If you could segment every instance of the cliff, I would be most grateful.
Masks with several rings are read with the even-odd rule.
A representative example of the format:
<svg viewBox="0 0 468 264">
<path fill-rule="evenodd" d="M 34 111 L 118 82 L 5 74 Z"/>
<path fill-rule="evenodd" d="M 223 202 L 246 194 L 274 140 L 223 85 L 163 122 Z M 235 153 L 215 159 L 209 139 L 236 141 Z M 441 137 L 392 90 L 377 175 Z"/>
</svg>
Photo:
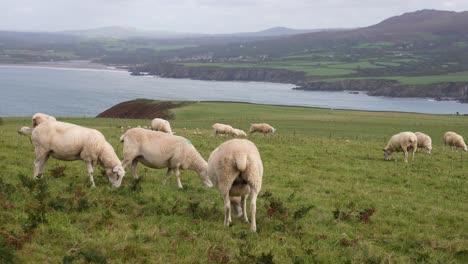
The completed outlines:
<svg viewBox="0 0 468 264">
<path fill-rule="evenodd" d="M 150 64 L 131 68 L 130 71 L 132 75 L 141 75 L 146 74 L 169 78 L 187 78 L 201 80 L 230 81 L 255 81 L 281 83 L 296 83 L 305 79 L 305 73 L 279 69 L 257 68 L 227 68 L 221 67 L 188 67 L 176 64 L 162 63 L 164 64 Z"/>
<path fill-rule="evenodd" d="M 422 97 L 433 98 L 441 100 L 446 99 L 457 100 L 461 102 L 468 102 L 468 83 L 464 82 L 449 82 L 429 84 L 409 85 L 405 85 L 393 80 L 371 79 L 363 79 L 359 80 L 344 80 L 333 82 L 306 82 L 299 84 L 299 87 L 293 88 L 298 90 L 315 91 L 341 91 L 345 90 L 366 91 L 368 95 L 375 96 L 402 97 Z"/>
</svg>

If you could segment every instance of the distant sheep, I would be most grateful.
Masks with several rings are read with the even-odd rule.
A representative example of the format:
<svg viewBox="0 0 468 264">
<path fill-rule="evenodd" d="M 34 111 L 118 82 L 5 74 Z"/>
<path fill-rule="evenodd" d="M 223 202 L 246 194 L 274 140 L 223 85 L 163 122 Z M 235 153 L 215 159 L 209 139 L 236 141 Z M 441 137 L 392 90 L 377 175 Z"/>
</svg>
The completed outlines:
<svg viewBox="0 0 468 264">
<path fill-rule="evenodd" d="M 432 141 L 431 137 L 421 132 L 415 132 L 414 134 L 416 135 L 418 144 L 418 149 L 425 149 L 427 154 L 430 154 L 432 149 Z"/>
<path fill-rule="evenodd" d="M 219 134 L 222 135 L 231 135 L 233 130 L 233 127 L 229 125 L 218 123 L 214 123 L 212 127 L 215 136 Z"/>
<path fill-rule="evenodd" d="M 233 128 L 231 134 L 232 136 L 239 137 L 247 137 L 247 135 L 244 131 L 239 129 Z"/>
<path fill-rule="evenodd" d="M 93 169 L 96 164 L 100 163 L 105 168 L 105 172 L 109 180 L 115 187 L 119 187 L 124 176 L 125 172 L 121 165 L 121 163 L 113 148 L 106 140 L 102 133 L 96 130 L 64 122 L 55 121 L 53 122 L 45 122 L 34 128 L 31 136 L 32 142 L 35 148 L 36 159 L 34 165 L 34 179 L 43 174 L 44 165 L 50 156 L 60 160 L 69 161 L 78 160 L 82 160 L 86 163 L 91 183 L 93 187 L 95 186 L 93 174 Z"/>
<path fill-rule="evenodd" d="M 257 124 L 251 124 L 251 126 L 248 133 L 251 134 L 257 132 L 264 133 L 262 134 L 267 134 L 271 133 L 271 134 L 275 133 L 276 129 L 271 126 L 271 125 L 264 123 L 261 123 Z"/>
<path fill-rule="evenodd" d="M 383 150 L 384 154 L 385 160 L 391 160 L 391 156 L 393 152 L 397 152 L 404 151 L 404 159 L 406 163 L 408 156 L 408 151 L 412 150 L 412 160 L 414 160 L 414 154 L 417 149 L 417 136 L 412 132 L 402 132 L 393 136 L 392 136 L 387 145 Z"/>
<path fill-rule="evenodd" d="M 226 227 L 232 222 L 231 217 L 231 199 L 234 203 L 234 208 L 238 208 L 237 206 L 236 197 L 241 197 L 240 204 L 242 208 L 242 214 L 245 221 L 248 222 L 246 210 L 246 200 L 248 195 L 251 194 L 251 230 L 256 232 L 256 201 L 258 194 L 261 190 L 263 173 L 263 164 L 257 148 L 254 143 L 245 139 L 233 139 L 223 143 L 211 153 L 208 162 L 208 174 L 212 182 L 218 189 L 224 200 L 224 206 L 225 218 L 224 223 Z"/>
<path fill-rule="evenodd" d="M 207 175 L 207 163 L 197 151 L 190 141 L 185 138 L 157 131 L 146 130 L 141 128 L 135 128 L 128 130 L 119 140 L 124 143 L 123 150 L 124 159 L 121 164 L 125 169 L 130 163 L 132 175 L 136 180 L 138 177 L 136 169 L 138 161 L 149 167 L 159 169 L 168 168 L 164 181 L 165 184 L 172 170 L 174 171 L 177 179 L 178 188 L 183 188 L 180 179 L 180 169 L 185 170 L 189 169 L 197 172 L 200 178 L 207 187 L 211 187 L 212 184 Z"/>
<path fill-rule="evenodd" d="M 156 118 L 151 121 L 151 129 L 157 131 L 165 132 L 166 133 L 173 134 L 170 124 L 168 121 L 160 118 Z"/>
<path fill-rule="evenodd" d="M 52 116 L 45 114 L 41 113 L 37 113 L 32 116 L 32 127 L 33 129 L 40 124 L 49 121 L 56 121 L 56 118 Z"/>
<path fill-rule="evenodd" d="M 449 132 L 451 131 L 444 133 L 444 143 L 445 145 L 449 145 L 451 147 L 452 151 L 457 148 L 462 148 L 466 153 L 467 149 L 467 145 L 466 145 L 462 136 L 454 132 Z"/>
<path fill-rule="evenodd" d="M 27 136 L 25 135 L 31 134 L 32 130 L 30 127 L 22 126 L 24 127 L 22 127 L 16 132 L 20 135 Z"/>
</svg>

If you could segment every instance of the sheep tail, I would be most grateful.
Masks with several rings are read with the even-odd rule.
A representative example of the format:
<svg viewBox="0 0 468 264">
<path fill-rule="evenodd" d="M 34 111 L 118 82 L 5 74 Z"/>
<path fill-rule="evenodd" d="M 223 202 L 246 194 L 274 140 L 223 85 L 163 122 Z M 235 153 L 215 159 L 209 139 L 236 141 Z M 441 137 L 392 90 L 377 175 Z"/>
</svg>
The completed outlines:
<svg viewBox="0 0 468 264">
<path fill-rule="evenodd" d="M 247 168 L 247 164 L 248 160 L 247 159 L 247 155 L 244 153 L 240 154 L 239 154 L 234 157 L 235 166 L 240 172 L 244 172 Z"/>
</svg>

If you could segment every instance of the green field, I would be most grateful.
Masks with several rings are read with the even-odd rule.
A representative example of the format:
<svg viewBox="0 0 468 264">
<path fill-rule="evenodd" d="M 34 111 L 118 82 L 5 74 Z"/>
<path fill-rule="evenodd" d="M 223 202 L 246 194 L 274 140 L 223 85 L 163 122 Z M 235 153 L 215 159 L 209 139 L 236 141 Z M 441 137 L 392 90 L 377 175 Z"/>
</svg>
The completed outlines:
<svg viewBox="0 0 468 264">
<path fill-rule="evenodd" d="M 4 118 L 0 133 L 0 263 L 271 263 L 466 263 L 468 259 L 468 224 L 467 153 L 453 152 L 443 147 L 441 137 L 448 129 L 468 137 L 468 117 L 460 116 L 350 111 L 228 103 L 197 103 L 174 110 L 176 119 L 171 121 L 174 132 L 189 138 L 205 159 L 221 143 L 229 138 L 212 136 L 210 126 L 216 122 L 227 123 L 246 131 L 252 122 L 267 122 L 277 128 L 277 134 L 266 136 L 255 134 L 248 138 L 258 146 L 264 165 L 263 187 L 257 202 L 257 233 L 250 233 L 248 224 L 236 219 L 230 228 L 223 227 L 223 200 L 216 190 L 205 188 L 195 172 L 182 172 L 183 190 L 179 190 L 173 175 L 166 186 L 162 184 L 165 170 L 154 170 L 138 165 L 141 182 L 133 182 L 128 169 L 120 189 L 112 188 L 97 168 L 95 178 L 96 188 L 90 188 L 85 165 L 82 161 L 68 162 L 49 159 L 43 180 L 32 181 L 34 154 L 29 138 L 17 135 L 16 129 L 30 123 L 30 118 Z M 384 161 L 382 150 L 390 136 L 401 131 L 422 131 L 433 137 L 433 154 L 418 153 L 414 162 L 404 163 L 400 152 L 397 161 Z M 122 147 L 119 141 L 121 126 L 149 125 L 149 120 L 100 119 L 89 118 L 57 118 L 61 120 L 100 129 L 122 158 Z M 359 212 L 373 208 L 376 212 L 368 219 L 359 217 Z M 192 133 L 197 127 L 203 132 L 201 136 Z"/>
</svg>

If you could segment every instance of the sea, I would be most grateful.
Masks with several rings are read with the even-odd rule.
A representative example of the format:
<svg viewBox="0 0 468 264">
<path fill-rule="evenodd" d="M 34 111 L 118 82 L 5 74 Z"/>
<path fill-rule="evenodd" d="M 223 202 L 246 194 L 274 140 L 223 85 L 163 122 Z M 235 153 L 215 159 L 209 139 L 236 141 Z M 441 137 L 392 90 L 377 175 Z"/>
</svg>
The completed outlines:
<svg viewBox="0 0 468 264">
<path fill-rule="evenodd" d="M 364 92 L 354 93 L 349 91 L 339 92 L 318 92 L 293 90 L 294 85 L 260 82 L 241 82 L 205 81 L 186 79 L 172 79 L 149 76 L 131 76 L 126 70 L 63 68 L 32 66 L 22 66 L 0 65 L 0 117 L 29 116 L 37 112 L 41 112 L 56 116 L 85 117 L 93 117 L 107 109 L 121 102 L 139 98 L 162 100 L 221 101 L 247 102 L 260 104 L 313 107 L 332 109 L 348 109 L 372 111 L 386 111 L 409 112 L 437 114 L 468 114 L 468 104 L 463 104 L 453 101 L 435 101 L 429 98 L 396 98 L 369 96 Z"/>
</svg>

